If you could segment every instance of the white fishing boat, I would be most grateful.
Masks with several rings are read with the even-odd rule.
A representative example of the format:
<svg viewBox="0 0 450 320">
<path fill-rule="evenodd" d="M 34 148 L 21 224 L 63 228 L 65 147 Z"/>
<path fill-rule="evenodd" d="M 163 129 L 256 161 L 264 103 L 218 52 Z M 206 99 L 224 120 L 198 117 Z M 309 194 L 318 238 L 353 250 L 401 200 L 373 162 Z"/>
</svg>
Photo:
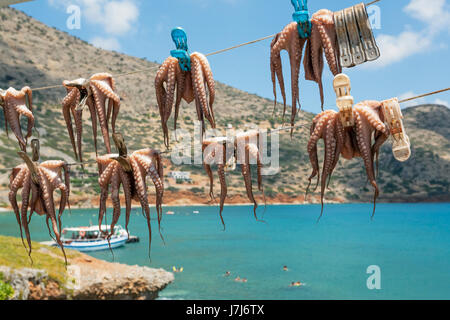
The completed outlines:
<svg viewBox="0 0 450 320">
<path fill-rule="evenodd" d="M 107 250 L 111 247 L 112 249 L 120 247 L 124 245 L 128 242 L 138 242 L 138 237 L 128 237 L 128 232 L 120 226 L 115 226 L 113 235 L 111 237 L 108 242 L 107 234 L 109 234 L 110 227 L 103 224 L 100 231 L 99 226 L 81 227 L 65 228 L 62 232 L 63 236 L 61 238 L 64 248 L 77 250 L 82 252 L 93 251 Z M 41 242 L 41 244 L 52 246 L 57 246 L 56 241 L 50 241 L 46 242 Z"/>
</svg>

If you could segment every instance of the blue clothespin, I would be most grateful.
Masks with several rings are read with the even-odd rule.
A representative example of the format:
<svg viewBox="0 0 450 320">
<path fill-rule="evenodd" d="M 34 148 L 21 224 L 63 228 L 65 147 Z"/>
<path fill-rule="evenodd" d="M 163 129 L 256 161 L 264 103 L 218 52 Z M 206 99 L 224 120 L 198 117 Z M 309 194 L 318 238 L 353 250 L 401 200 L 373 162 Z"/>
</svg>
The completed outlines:
<svg viewBox="0 0 450 320">
<path fill-rule="evenodd" d="M 176 46 L 177 50 L 171 50 L 171 56 L 177 58 L 180 64 L 180 68 L 184 71 L 191 71 L 191 62 L 189 52 L 188 53 L 187 37 L 186 33 L 183 28 L 179 27 L 172 30 L 171 35 L 174 42 Z"/>
<path fill-rule="evenodd" d="M 311 22 L 309 17 L 309 13 L 307 5 L 307 0 L 291 0 L 291 2 L 295 9 L 295 13 L 293 15 L 293 20 L 298 23 L 298 28 L 299 34 L 301 38 L 307 38 L 310 36 L 312 27 Z"/>
</svg>

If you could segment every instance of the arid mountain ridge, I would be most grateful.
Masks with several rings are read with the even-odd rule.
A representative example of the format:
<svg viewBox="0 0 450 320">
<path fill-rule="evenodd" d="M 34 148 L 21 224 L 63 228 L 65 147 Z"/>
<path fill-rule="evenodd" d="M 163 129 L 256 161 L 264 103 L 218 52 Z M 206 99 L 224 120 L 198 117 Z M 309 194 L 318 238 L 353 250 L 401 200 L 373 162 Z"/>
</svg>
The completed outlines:
<svg viewBox="0 0 450 320">
<path fill-rule="evenodd" d="M 159 117 L 153 83 L 158 64 L 146 60 L 96 48 L 83 41 L 42 23 L 15 9 L 1 8 L 0 13 L 0 88 L 6 89 L 11 86 L 19 89 L 24 86 L 36 87 L 59 84 L 63 81 L 89 76 L 98 72 L 109 72 L 116 75 L 135 70 L 153 69 L 149 71 L 115 78 L 118 91 L 123 100 L 117 126 L 125 137 L 129 151 L 147 147 L 164 150 Z M 398 163 L 392 155 L 390 142 L 386 143 L 380 156 L 380 174 L 378 180 L 381 190 L 380 201 L 393 202 L 449 201 L 450 137 L 450 110 L 442 105 L 422 105 L 404 110 L 405 126 L 411 140 L 413 153 L 411 159 L 405 163 Z M 264 178 L 265 190 L 269 203 L 303 203 L 305 190 L 311 169 L 306 148 L 309 131 L 308 127 L 314 114 L 301 112 L 296 123 L 307 125 L 297 130 L 291 140 L 288 134 L 280 136 L 280 173 Z M 282 119 L 272 119 L 273 101 L 230 87 L 217 81 L 216 115 L 218 127 L 226 127 L 231 124 L 234 128 L 243 128 L 245 124 L 251 123 L 263 128 L 274 128 L 282 124 Z M 37 124 L 41 145 L 41 159 L 63 159 L 74 162 L 73 154 L 62 115 L 60 103 L 65 94 L 64 87 L 33 92 Z M 372 202 L 373 192 L 367 181 L 362 160 L 355 159 L 351 161 L 341 161 L 333 177 L 326 199 L 339 202 Z M 208 179 L 201 166 L 195 165 L 174 166 L 170 160 L 164 160 L 166 174 L 173 170 L 191 172 L 192 183 L 177 183 L 171 179 L 166 179 L 167 190 L 165 204 L 176 204 L 209 203 L 208 188 Z M 98 189 L 95 165 L 91 167 L 83 175 L 80 168 L 74 167 L 72 174 L 73 190 L 72 201 L 81 206 L 95 206 L 98 202 Z M 0 112 L 0 168 L 10 168 L 20 163 L 15 139 L 11 135 L 7 138 L 4 128 L 3 112 Z M 227 176 L 230 198 L 226 203 L 247 203 L 243 180 L 239 168 Z M 195 117 L 195 106 L 183 103 L 178 126 L 192 131 Z M 93 140 L 90 122 L 86 114 L 83 137 L 85 159 L 94 159 Z M 1 170 L 0 175 L 0 206 L 8 207 L 7 194 L 9 171 Z M 319 198 L 317 192 L 307 200 L 316 204 Z M 218 178 L 216 174 L 215 191 L 219 192 Z M 259 202 L 263 198 L 257 192 Z"/>
</svg>

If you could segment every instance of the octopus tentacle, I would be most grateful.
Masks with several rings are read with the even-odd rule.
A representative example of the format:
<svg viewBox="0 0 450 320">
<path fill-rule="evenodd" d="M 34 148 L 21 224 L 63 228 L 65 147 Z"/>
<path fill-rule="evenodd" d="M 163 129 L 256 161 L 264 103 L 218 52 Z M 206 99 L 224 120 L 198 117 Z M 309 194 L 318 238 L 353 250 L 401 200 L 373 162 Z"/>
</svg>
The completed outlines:
<svg viewBox="0 0 450 320">
<path fill-rule="evenodd" d="M 105 97 L 101 92 L 95 85 L 91 85 L 91 87 L 94 99 L 95 104 L 94 104 L 98 117 L 100 126 L 105 144 L 106 149 L 107 153 L 111 153 L 111 147 L 109 133 L 108 122 L 107 124 L 105 105 Z"/>
<path fill-rule="evenodd" d="M 211 106 L 208 102 L 207 98 L 207 94 L 205 86 L 205 75 L 203 69 L 202 58 L 200 53 L 194 52 L 191 56 L 192 71 L 191 71 L 193 79 L 192 83 L 193 85 L 194 93 L 203 113 L 203 114 L 210 123 L 213 129 L 215 127 L 215 121 L 213 113 L 211 111 Z"/>
<path fill-rule="evenodd" d="M 19 115 L 13 106 L 9 105 L 12 103 L 7 100 L 5 106 L 5 118 L 9 118 L 8 119 L 9 124 L 19 143 L 20 147 L 22 151 L 26 151 L 26 146 L 27 144 L 24 138 L 21 130 L 19 118 Z"/>
<path fill-rule="evenodd" d="M 299 80 L 300 68 L 302 56 L 303 48 L 305 43 L 305 39 L 300 39 L 298 32 L 292 34 L 293 39 L 291 40 L 289 49 L 288 51 L 290 59 L 291 67 L 291 83 L 292 103 L 291 122 L 291 126 L 294 126 L 297 109 L 297 102 L 300 108 L 299 95 Z M 293 133 L 293 129 L 291 129 L 291 138 Z"/>
<path fill-rule="evenodd" d="M 147 191 L 147 187 L 144 176 L 145 177 L 143 172 L 144 170 L 140 165 L 138 161 L 135 157 L 130 157 L 130 162 L 133 170 L 133 174 L 136 184 L 137 196 L 141 205 L 143 211 L 145 215 L 149 228 L 149 254 L 151 249 L 151 235 L 150 214 L 150 210 L 148 200 Z"/>
<path fill-rule="evenodd" d="M 21 89 L 21 94 L 25 95 L 26 100 L 21 104 L 17 106 L 17 110 L 19 114 L 24 116 L 26 117 L 28 121 L 27 126 L 27 131 L 26 140 L 28 140 L 32 135 L 32 130 L 35 125 L 35 119 L 33 113 L 32 95 L 32 91 L 30 87 L 27 86 Z"/>
<path fill-rule="evenodd" d="M 204 163 L 203 165 L 208 176 L 210 184 L 210 188 L 209 195 L 211 200 L 214 201 L 215 197 L 214 196 L 214 179 L 212 170 L 210 164 Z"/>
<path fill-rule="evenodd" d="M 22 226 L 25 232 L 26 237 L 28 245 L 28 254 L 31 260 L 31 253 L 32 247 L 30 234 L 28 224 L 28 217 L 27 217 L 31 187 L 31 183 L 30 174 L 28 171 L 26 176 L 25 179 L 22 190 L 22 197 L 21 218 Z"/>
<path fill-rule="evenodd" d="M 98 221 L 99 225 L 99 229 L 102 234 L 104 233 L 102 230 L 103 219 L 105 214 L 106 214 L 106 202 L 108 198 L 108 188 L 102 188 L 101 191 L 99 205 L 99 217 Z"/>
<path fill-rule="evenodd" d="M 292 46 L 297 46 L 298 49 L 300 47 L 298 45 L 300 40 L 299 36 L 296 22 L 292 22 L 283 29 L 274 39 L 271 44 L 271 56 L 270 60 L 271 62 L 272 80 L 274 88 L 273 89 L 275 93 L 276 91 L 275 79 L 278 78 L 278 80 L 283 99 L 284 108 L 283 115 L 283 119 L 286 111 L 286 98 L 284 80 L 282 69 L 281 55 L 280 54 L 282 50 L 287 50 L 289 53 L 291 61 L 291 66 L 294 65 L 294 70 L 296 67 L 296 61 L 293 61 L 292 58 L 296 58 L 298 54 L 293 52 Z M 290 80 L 294 83 L 294 79 Z M 293 73 L 295 74 L 295 70 Z M 293 93 L 295 89 L 294 87 Z"/>
<path fill-rule="evenodd" d="M 31 136 L 33 127 L 35 123 L 35 119 L 32 110 L 33 110 L 32 101 L 32 92 L 29 87 L 25 87 L 18 91 L 13 88 L 9 88 L 8 90 L 0 92 L 0 98 L 5 117 L 5 130 L 8 136 L 8 122 L 19 143 L 19 145 L 22 151 L 26 151 L 27 141 Z M 27 128 L 27 133 L 24 139 L 20 122 L 20 116 L 24 116 L 28 119 Z"/>
<path fill-rule="evenodd" d="M 176 87 L 177 81 L 177 74 L 180 68 L 177 58 L 173 58 L 170 63 L 166 81 L 166 90 L 167 90 L 165 98 L 165 109 L 163 114 L 164 118 L 163 120 L 164 124 L 164 128 L 165 132 L 164 131 L 165 141 L 166 147 L 169 148 L 169 134 L 168 130 L 167 123 L 172 112 L 173 104 L 175 96 Z"/>
<path fill-rule="evenodd" d="M 136 161 L 143 169 L 144 180 L 145 182 L 145 176 L 148 174 L 152 180 L 153 184 L 155 185 L 156 197 L 156 207 L 158 219 L 158 224 L 161 237 L 164 240 L 161 233 L 162 206 L 162 200 L 164 192 L 164 183 L 162 179 L 163 175 L 163 167 L 161 161 L 160 153 L 149 149 L 145 149 L 134 153 L 132 156 Z M 144 185 L 145 191 L 148 186 Z"/>
<path fill-rule="evenodd" d="M 240 162 L 241 167 L 241 171 L 244 178 L 245 187 L 246 187 L 247 196 L 251 202 L 253 202 L 254 206 L 253 211 L 254 211 L 254 215 L 256 220 L 259 221 L 257 217 L 256 212 L 258 205 L 255 199 L 253 194 L 253 190 L 251 174 L 250 158 L 249 151 L 247 147 L 247 143 L 248 139 L 249 138 L 245 137 L 245 143 L 243 151 L 244 153 L 243 158 L 241 155 L 241 164 Z M 239 146 L 239 141 L 238 144 Z"/>
<path fill-rule="evenodd" d="M 306 79 L 314 81 L 318 84 L 319 88 L 320 98 L 322 111 L 324 104 L 324 96 L 322 79 L 322 75 L 324 66 L 323 55 L 323 49 L 321 40 L 320 36 L 320 32 L 317 25 L 313 23 L 312 28 L 310 39 L 310 47 L 308 48 L 311 61 L 312 69 L 313 73 L 312 75 L 304 74 Z"/>
<path fill-rule="evenodd" d="M 252 187 L 251 172 L 251 168 L 249 163 L 243 163 L 245 164 L 241 164 L 241 169 L 245 184 L 247 195 L 247 196 L 254 205 L 254 208 L 253 208 L 255 219 L 258 220 L 256 213 L 256 212 L 258 205 L 254 197 Z"/>
<path fill-rule="evenodd" d="M 92 98 L 91 98 L 86 101 L 86 105 L 87 105 L 91 116 L 92 130 L 94 139 L 94 148 L 96 153 L 96 157 L 98 155 L 97 136 L 97 116 L 96 114 L 94 102 Z"/>
<path fill-rule="evenodd" d="M 311 21 L 313 24 L 317 25 L 320 37 L 326 58 L 331 72 L 336 75 L 342 72 L 338 57 L 339 56 L 336 31 L 334 23 L 334 14 L 332 11 L 325 9 L 321 9 L 312 16 Z"/>
<path fill-rule="evenodd" d="M 20 169 L 17 173 L 13 173 L 11 177 L 10 185 L 9 200 L 15 214 L 18 225 L 19 225 L 22 242 L 25 245 L 23 237 L 21 218 L 19 211 L 19 209 L 16 197 L 18 190 L 22 187 L 29 172 L 28 168 L 22 167 L 18 167 L 17 169 L 21 168 Z"/>
<path fill-rule="evenodd" d="M 66 265 L 67 265 L 67 259 L 62 241 L 61 241 L 58 223 L 57 221 L 54 203 L 53 192 L 52 193 L 51 183 L 47 177 L 47 173 L 44 168 L 39 167 L 39 181 L 42 188 L 43 194 L 42 192 L 45 207 L 47 214 L 47 218 L 51 220 L 53 232 L 55 236 L 55 239 L 62 251 L 64 256 Z"/>
<path fill-rule="evenodd" d="M 325 189 L 327 184 L 327 179 L 332 173 L 333 165 L 335 161 L 336 151 L 335 123 L 335 119 L 331 119 L 333 120 L 328 121 L 323 137 L 325 145 L 325 154 L 323 168 L 322 172 L 321 189 L 321 205 L 322 207 L 320 216 L 318 219 L 319 222 L 323 214 Z"/>
<path fill-rule="evenodd" d="M 359 148 L 361 152 L 361 157 L 363 158 L 368 178 L 373 187 L 375 191 L 374 196 L 374 203 L 373 216 L 375 212 L 376 204 L 376 200 L 379 194 L 379 190 L 376 182 L 373 161 L 373 157 L 371 153 L 371 135 L 370 128 L 367 124 L 367 120 L 358 112 L 355 112 L 356 116 L 355 118 L 356 136 Z"/>
<path fill-rule="evenodd" d="M 119 174 L 114 174 L 111 178 L 111 196 L 113 207 L 113 217 L 110 228 L 110 232 L 108 236 L 108 239 L 112 238 L 111 237 L 114 233 L 114 228 L 118 221 L 120 217 L 121 211 L 119 193 L 121 182 L 121 180 Z M 116 168 L 116 172 L 120 172 L 121 170 L 120 166 L 117 162 L 115 166 Z"/>
<path fill-rule="evenodd" d="M 256 159 L 257 165 L 257 174 L 258 190 L 262 192 L 262 164 L 260 154 L 257 145 L 253 143 L 251 143 L 246 145 L 246 148 L 251 158 Z"/>
<path fill-rule="evenodd" d="M 131 215 L 132 197 L 132 188 L 131 178 L 124 170 L 120 169 L 119 171 L 118 169 L 119 176 L 122 183 L 125 197 L 126 207 L 126 221 L 125 228 L 127 232 L 129 238 L 129 232 L 128 228 L 130 216 Z"/>
<path fill-rule="evenodd" d="M 198 54 L 199 61 L 201 66 L 202 66 L 202 72 L 204 73 L 206 85 L 208 89 L 209 101 L 209 111 L 213 120 L 214 118 L 215 120 L 213 106 L 215 99 L 215 83 L 212 71 L 209 62 L 206 57 L 202 54 Z"/>
<path fill-rule="evenodd" d="M 218 173 L 221 187 L 220 202 L 220 210 L 219 214 L 225 231 L 225 223 L 223 217 L 223 213 L 225 200 L 227 196 L 227 188 L 225 170 L 225 165 L 223 164 L 219 164 L 218 167 Z"/>
<path fill-rule="evenodd" d="M 78 89 L 74 88 L 67 88 L 68 94 L 63 100 L 62 105 L 63 116 L 65 121 L 69 136 L 72 146 L 76 159 L 79 159 L 76 145 L 71 116 L 71 112 L 74 113 L 72 106 L 78 105 L 81 96 Z"/>
<path fill-rule="evenodd" d="M 181 102 L 182 101 L 186 83 L 186 73 L 180 69 L 177 72 L 177 93 L 175 106 L 174 121 L 174 126 L 175 136 L 176 134 L 177 126 L 177 122 L 179 115 L 179 110 Z"/>
<path fill-rule="evenodd" d="M 388 134 L 378 131 L 376 131 L 375 138 L 375 142 L 372 147 L 372 155 L 375 159 L 372 161 L 376 161 L 376 175 L 378 178 L 379 172 L 379 154 L 381 146 L 388 140 L 389 136 Z"/>
<path fill-rule="evenodd" d="M 318 185 L 320 180 L 320 173 L 318 160 L 317 149 L 317 144 L 319 140 L 323 137 L 327 124 L 333 116 L 335 116 L 336 112 L 331 110 L 327 110 L 316 116 L 311 127 L 310 132 L 310 139 L 308 143 L 307 149 L 310 159 L 311 164 L 313 168 L 313 171 L 310 177 L 308 178 L 309 182 L 308 186 L 306 190 L 306 195 L 307 195 L 313 179 L 317 176 L 317 182 L 316 189 Z"/>
<path fill-rule="evenodd" d="M 164 137 L 165 143 L 168 147 L 168 132 L 166 119 L 167 99 L 167 93 L 164 85 L 169 75 L 169 71 L 175 60 L 177 63 L 177 58 L 170 57 L 165 60 L 159 69 L 156 75 L 155 80 L 155 87 L 157 102 L 159 110 Z"/>
<path fill-rule="evenodd" d="M 214 184 L 213 173 L 211 167 L 211 166 L 214 162 L 216 156 L 216 152 L 217 144 L 209 145 L 203 144 L 202 153 L 203 151 L 204 156 L 203 165 L 207 174 L 209 178 L 210 184 L 210 191 L 209 193 L 211 200 L 214 200 L 214 187 L 213 182 Z"/>
<path fill-rule="evenodd" d="M 28 218 L 28 225 L 31 221 L 31 219 L 34 212 L 38 211 L 37 207 L 39 199 L 39 188 L 35 183 L 31 183 L 30 187 L 31 189 L 31 193 L 30 210 L 30 214 Z"/>
</svg>

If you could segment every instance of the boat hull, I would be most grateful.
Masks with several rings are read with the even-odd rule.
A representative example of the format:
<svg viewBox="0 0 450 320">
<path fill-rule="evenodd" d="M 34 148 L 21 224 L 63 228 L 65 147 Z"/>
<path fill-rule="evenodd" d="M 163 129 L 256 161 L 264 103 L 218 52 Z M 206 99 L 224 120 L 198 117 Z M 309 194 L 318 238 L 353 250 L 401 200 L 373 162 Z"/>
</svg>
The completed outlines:
<svg viewBox="0 0 450 320">
<path fill-rule="evenodd" d="M 109 244 L 107 240 L 85 241 L 63 241 L 64 248 L 76 250 L 82 252 L 88 252 L 106 250 L 117 248 L 124 246 L 127 241 L 128 237 L 126 236 L 120 236 L 122 237 L 112 238 Z M 56 243 L 52 243 L 51 245 L 56 246 Z M 51 244 L 47 242 L 46 245 Z"/>
</svg>

